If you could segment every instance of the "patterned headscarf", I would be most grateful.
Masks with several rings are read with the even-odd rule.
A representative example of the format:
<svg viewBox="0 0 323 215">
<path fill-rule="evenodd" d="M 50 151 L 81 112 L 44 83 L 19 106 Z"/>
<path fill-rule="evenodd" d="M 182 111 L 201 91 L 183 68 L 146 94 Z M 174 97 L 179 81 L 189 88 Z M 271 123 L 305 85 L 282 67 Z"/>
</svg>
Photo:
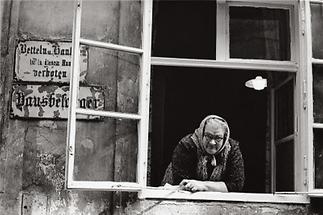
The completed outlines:
<svg viewBox="0 0 323 215">
<path fill-rule="evenodd" d="M 195 131 L 191 138 L 196 145 L 198 154 L 197 174 L 200 179 L 205 180 L 211 180 L 213 181 L 220 180 L 222 175 L 226 168 L 226 162 L 228 154 L 231 149 L 229 142 L 230 131 L 229 127 L 227 123 L 223 118 L 216 115 L 210 115 L 203 119 L 199 127 Z M 211 155 L 206 152 L 205 147 L 203 143 L 203 138 L 205 127 L 209 120 L 216 120 L 219 124 L 225 128 L 225 132 L 222 147 L 213 155 Z M 212 172 L 210 177 L 208 177 L 207 168 L 207 160 L 212 160 L 211 164 L 215 167 Z"/>
</svg>

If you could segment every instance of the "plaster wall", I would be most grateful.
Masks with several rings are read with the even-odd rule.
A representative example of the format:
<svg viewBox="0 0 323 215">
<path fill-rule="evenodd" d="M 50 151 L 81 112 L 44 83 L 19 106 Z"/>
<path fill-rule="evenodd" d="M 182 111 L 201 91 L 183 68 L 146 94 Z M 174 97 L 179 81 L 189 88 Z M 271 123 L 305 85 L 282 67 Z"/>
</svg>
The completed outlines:
<svg viewBox="0 0 323 215">
<path fill-rule="evenodd" d="M 1 100 L 0 115 L 1 128 L 0 157 L 0 199 L 0 215 L 22 214 L 111 214 L 124 196 L 111 192 L 70 191 L 64 190 L 66 136 L 66 120 L 49 119 L 9 118 L 10 112 L 12 85 L 17 81 L 13 79 L 15 60 L 15 49 L 19 41 L 71 41 L 72 35 L 73 11 L 73 1 L 39 1 L 33 0 L 25 1 L 1 1 L 1 53 L 0 96 Z M 104 119 L 100 121 L 77 121 L 77 127 L 76 178 L 83 180 L 135 180 L 136 150 L 136 128 L 131 124 L 109 119 Z M 88 68 L 86 78 L 86 85 L 101 85 L 105 91 L 105 110 L 136 112 L 137 105 L 139 57 L 111 51 L 94 48 L 89 48 Z M 140 47 L 141 25 L 141 7 L 139 2 L 105 1 L 83 1 L 82 32 L 82 37 L 89 39 L 136 47 Z M 127 161 L 122 157 L 127 156 Z"/>
</svg>

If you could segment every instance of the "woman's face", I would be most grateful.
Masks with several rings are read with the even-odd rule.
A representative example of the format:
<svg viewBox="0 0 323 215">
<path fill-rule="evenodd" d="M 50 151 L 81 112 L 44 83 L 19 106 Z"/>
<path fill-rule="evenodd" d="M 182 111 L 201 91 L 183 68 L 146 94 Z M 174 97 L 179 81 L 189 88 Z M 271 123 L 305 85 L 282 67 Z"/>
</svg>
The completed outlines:
<svg viewBox="0 0 323 215">
<path fill-rule="evenodd" d="M 218 120 L 214 120 L 210 119 L 206 124 L 203 138 L 203 143 L 205 150 L 208 154 L 214 155 L 215 154 L 219 151 L 222 146 L 225 132 L 224 126 L 217 121 Z"/>
</svg>

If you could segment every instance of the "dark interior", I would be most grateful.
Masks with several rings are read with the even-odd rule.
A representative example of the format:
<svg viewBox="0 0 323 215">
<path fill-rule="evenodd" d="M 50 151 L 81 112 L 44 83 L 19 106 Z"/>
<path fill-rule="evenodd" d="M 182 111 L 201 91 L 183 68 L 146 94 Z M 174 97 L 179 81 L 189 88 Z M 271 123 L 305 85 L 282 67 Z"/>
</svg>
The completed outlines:
<svg viewBox="0 0 323 215">
<path fill-rule="evenodd" d="M 212 69 L 190 68 L 166 67 L 153 67 L 152 96 L 152 151 L 151 182 L 153 186 L 158 186 L 163 176 L 164 171 L 171 159 L 173 149 L 181 138 L 188 134 L 193 132 L 198 127 L 201 120 L 206 116 L 210 114 L 220 115 L 226 119 L 231 129 L 231 137 L 240 142 L 241 151 L 244 157 L 245 165 L 246 182 L 244 191 L 249 192 L 265 192 L 266 158 L 265 154 L 266 146 L 267 99 L 267 91 L 255 91 L 244 86 L 245 81 L 255 77 L 260 72 L 235 70 Z"/>
</svg>

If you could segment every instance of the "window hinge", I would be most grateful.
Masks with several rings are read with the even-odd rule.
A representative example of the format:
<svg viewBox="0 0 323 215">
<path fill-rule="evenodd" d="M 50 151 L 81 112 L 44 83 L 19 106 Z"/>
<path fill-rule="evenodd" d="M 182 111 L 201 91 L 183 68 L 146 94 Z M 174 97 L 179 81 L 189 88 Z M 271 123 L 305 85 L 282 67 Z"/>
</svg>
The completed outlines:
<svg viewBox="0 0 323 215">
<path fill-rule="evenodd" d="M 301 3 L 301 32 L 302 36 L 306 36 L 305 35 L 306 29 L 305 31 L 306 25 L 305 10 L 305 5 L 304 1 L 302 5 Z"/>
<path fill-rule="evenodd" d="M 303 80 L 303 109 L 306 110 L 307 108 L 307 84 L 306 80 Z"/>
<path fill-rule="evenodd" d="M 303 183 L 306 187 L 307 183 L 308 172 L 307 163 L 307 157 L 305 154 L 303 158 L 304 160 L 304 165 L 303 163 L 304 167 L 303 171 L 304 169 L 304 178 Z"/>
</svg>

